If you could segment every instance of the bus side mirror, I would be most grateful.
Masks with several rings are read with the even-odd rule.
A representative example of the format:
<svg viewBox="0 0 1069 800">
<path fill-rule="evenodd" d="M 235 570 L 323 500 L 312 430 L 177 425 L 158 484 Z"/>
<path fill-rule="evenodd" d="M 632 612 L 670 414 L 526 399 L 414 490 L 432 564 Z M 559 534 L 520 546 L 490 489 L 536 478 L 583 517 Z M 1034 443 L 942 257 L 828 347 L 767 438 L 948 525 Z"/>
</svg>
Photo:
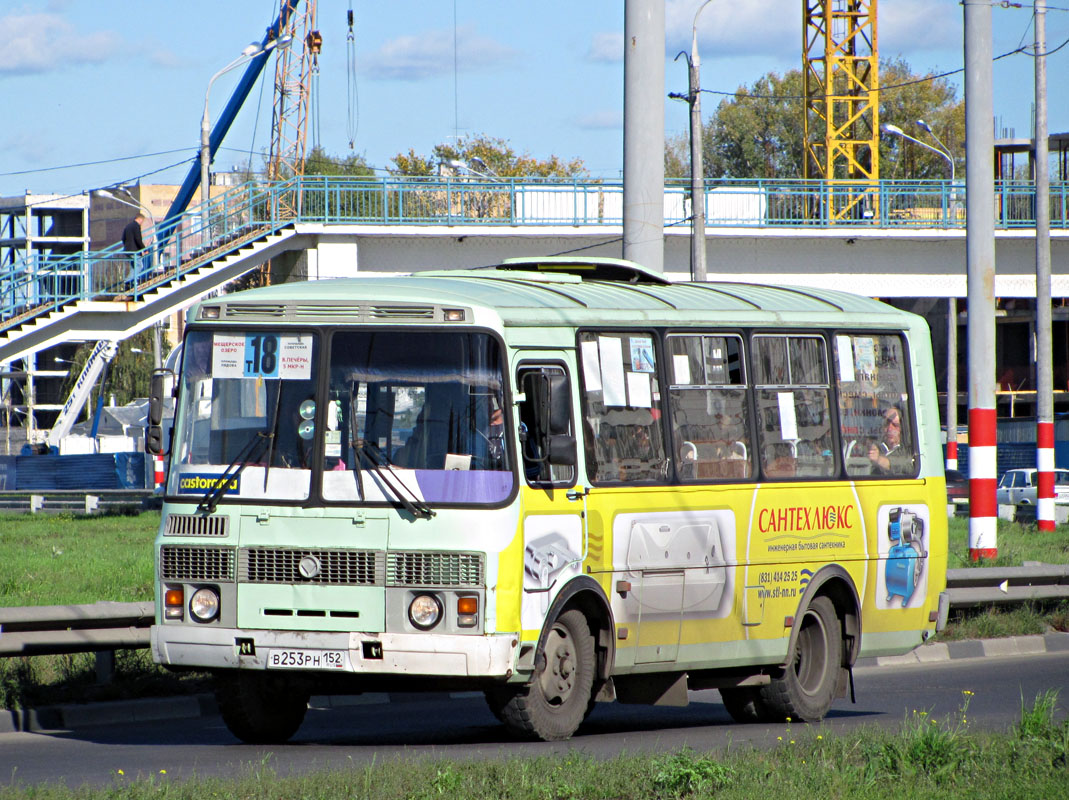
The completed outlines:
<svg viewBox="0 0 1069 800">
<path fill-rule="evenodd" d="M 566 375 L 548 375 L 544 377 L 547 381 L 546 406 L 547 434 L 551 437 L 568 434 L 570 430 L 571 408 L 570 388 Z"/>
<path fill-rule="evenodd" d="M 575 437 L 569 434 L 557 434 L 548 437 L 548 464 L 559 466 L 577 466 L 577 443 Z"/>
<path fill-rule="evenodd" d="M 149 395 L 148 418 L 145 441 L 145 451 L 151 454 L 160 455 L 164 452 L 162 437 L 162 425 L 164 409 L 164 396 L 169 384 L 173 385 L 174 374 L 169 370 L 155 370 L 152 375 Z"/>
</svg>

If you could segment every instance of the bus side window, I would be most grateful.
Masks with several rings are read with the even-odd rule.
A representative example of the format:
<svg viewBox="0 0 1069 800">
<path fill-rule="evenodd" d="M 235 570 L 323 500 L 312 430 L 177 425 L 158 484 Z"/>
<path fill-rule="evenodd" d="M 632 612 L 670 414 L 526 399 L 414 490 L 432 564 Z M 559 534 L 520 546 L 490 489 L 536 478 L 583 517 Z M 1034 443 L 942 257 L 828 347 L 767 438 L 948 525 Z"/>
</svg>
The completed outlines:
<svg viewBox="0 0 1069 800">
<path fill-rule="evenodd" d="M 567 372 L 559 365 L 522 365 L 517 372 L 517 385 L 524 398 L 518 405 L 518 417 L 521 463 L 525 479 L 533 486 L 570 486 L 575 484 L 576 468 L 574 462 L 569 465 L 556 448 L 567 448 L 569 436 L 574 454 L 575 437 Z M 557 417 L 567 405 L 567 417 L 554 420 L 551 405 L 556 405 Z"/>
</svg>

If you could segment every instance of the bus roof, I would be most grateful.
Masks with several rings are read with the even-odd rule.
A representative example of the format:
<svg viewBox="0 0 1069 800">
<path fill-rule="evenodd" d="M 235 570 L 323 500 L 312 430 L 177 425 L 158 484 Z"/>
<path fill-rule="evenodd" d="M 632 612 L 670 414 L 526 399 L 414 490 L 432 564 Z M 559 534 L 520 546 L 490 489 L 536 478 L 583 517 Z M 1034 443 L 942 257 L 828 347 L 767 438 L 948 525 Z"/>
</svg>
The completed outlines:
<svg viewBox="0 0 1069 800">
<path fill-rule="evenodd" d="M 406 307 L 426 321 L 433 321 L 435 307 L 482 308 L 496 313 L 505 325 L 586 325 L 630 321 L 705 324 L 718 320 L 786 321 L 796 316 L 833 319 L 845 325 L 844 316 L 859 317 L 855 324 L 879 322 L 908 327 L 911 315 L 873 299 L 841 291 L 739 282 L 672 282 L 633 263 L 617 259 L 559 258 L 512 259 L 491 267 L 420 272 L 407 275 L 363 277 L 279 284 L 203 301 L 201 306 L 222 306 L 219 320 L 253 322 L 257 317 L 282 321 L 387 321 L 406 322 Z M 368 315 L 368 307 L 390 307 L 391 315 Z"/>
</svg>

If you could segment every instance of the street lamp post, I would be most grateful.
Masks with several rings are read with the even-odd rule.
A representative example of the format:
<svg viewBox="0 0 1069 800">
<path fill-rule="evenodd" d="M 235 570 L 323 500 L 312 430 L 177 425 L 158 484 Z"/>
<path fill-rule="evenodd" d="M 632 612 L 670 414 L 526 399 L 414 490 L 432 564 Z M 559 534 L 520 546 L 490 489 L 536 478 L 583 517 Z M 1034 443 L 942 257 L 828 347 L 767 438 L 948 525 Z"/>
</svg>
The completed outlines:
<svg viewBox="0 0 1069 800">
<path fill-rule="evenodd" d="M 209 169 L 211 157 L 210 144 L 209 96 L 214 81 L 231 70 L 252 59 L 263 55 L 276 48 L 289 46 L 293 36 L 285 35 L 269 42 L 265 46 L 255 42 L 248 44 L 238 57 L 214 74 L 209 80 L 206 91 L 201 126 L 200 158 L 201 174 L 201 196 L 202 210 L 201 215 L 202 235 L 207 236 L 209 221 L 208 201 L 209 197 Z"/>
<path fill-rule="evenodd" d="M 948 297 L 947 332 L 947 389 L 946 412 L 946 469 L 956 469 L 958 465 L 957 448 L 957 301 L 955 296 Z M 950 216 L 956 219 L 955 182 L 955 163 L 949 152 L 924 120 L 917 120 L 916 124 L 931 135 L 941 147 L 937 148 L 907 134 L 900 128 L 892 124 L 884 124 L 880 127 L 884 132 L 907 139 L 939 154 L 949 163 L 951 172 Z"/>
</svg>

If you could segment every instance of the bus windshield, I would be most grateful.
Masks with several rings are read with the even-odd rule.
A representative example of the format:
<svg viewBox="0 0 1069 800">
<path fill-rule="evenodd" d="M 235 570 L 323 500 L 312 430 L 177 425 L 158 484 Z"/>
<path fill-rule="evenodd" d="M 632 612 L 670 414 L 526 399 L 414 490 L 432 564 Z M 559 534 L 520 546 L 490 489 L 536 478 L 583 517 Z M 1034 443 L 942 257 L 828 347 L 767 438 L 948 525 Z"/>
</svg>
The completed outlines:
<svg viewBox="0 0 1069 800">
<path fill-rule="evenodd" d="M 193 331 L 188 334 L 169 495 L 217 495 L 220 502 L 235 499 L 297 501 L 398 504 L 407 507 L 438 503 L 503 503 L 514 488 L 513 457 L 505 435 L 504 382 L 498 341 L 484 333 L 428 331 L 338 331 L 330 338 L 327 395 L 320 397 L 321 339 L 309 333 Z M 219 487 L 225 473 L 227 487 Z"/>
</svg>

